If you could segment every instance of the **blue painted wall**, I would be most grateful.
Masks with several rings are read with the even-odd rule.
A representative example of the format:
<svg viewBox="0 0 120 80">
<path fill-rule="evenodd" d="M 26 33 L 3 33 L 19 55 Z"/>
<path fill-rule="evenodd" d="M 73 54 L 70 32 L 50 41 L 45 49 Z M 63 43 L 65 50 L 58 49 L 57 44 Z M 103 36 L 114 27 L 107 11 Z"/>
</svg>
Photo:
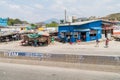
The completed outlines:
<svg viewBox="0 0 120 80">
<path fill-rule="evenodd" d="M 6 27 L 8 22 L 8 19 L 6 18 L 0 18 L 0 26 L 2 26 Z"/>
<path fill-rule="evenodd" d="M 69 25 L 59 26 L 58 31 L 58 35 L 60 39 L 61 37 L 60 36 L 60 32 L 72 32 L 70 33 L 74 34 L 75 31 L 73 30 L 78 29 L 90 29 L 96 27 L 94 28 L 98 27 L 96 28 L 101 28 L 101 29 L 96 30 L 97 32 L 96 36 L 92 37 L 90 37 L 90 31 L 86 31 L 86 42 L 89 41 L 96 40 L 97 39 L 101 39 L 101 33 L 102 29 L 101 31 L 102 28 L 102 22 L 101 20 L 97 21 L 96 21 L 88 23 L 81 25 Z M 76 41 L 73 35 L 71 36 L 73 37 L 69 40 L 72 42 L 76 42 Z M 65 37 L 64 40 L 66 40 Z M 80 38 L 79 36 L 78 39 Z"/>
</svg>

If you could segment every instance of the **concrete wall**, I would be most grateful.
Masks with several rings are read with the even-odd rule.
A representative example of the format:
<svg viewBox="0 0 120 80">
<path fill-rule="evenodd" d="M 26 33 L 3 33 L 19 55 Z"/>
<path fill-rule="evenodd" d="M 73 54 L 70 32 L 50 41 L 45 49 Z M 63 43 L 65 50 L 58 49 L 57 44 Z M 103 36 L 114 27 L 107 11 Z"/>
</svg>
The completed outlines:
<svg viewBox="0 0 120 80">
<path fill-rule="evenodd" d="M 28 59 L 33 60 L 31 59 L 36 60 L 49 61 L 62 62 L 77 63 L 81 63 L 92 64 L 107 65 L 120 65 L 120 56 L 101 56 L 97 55 L 99 56 L 95 55 L 80 55 L 66 54 L 49 54 L 35 53 L 17 52 L 0 52 L 0 57 L 18 59 Z"/>
</svg>

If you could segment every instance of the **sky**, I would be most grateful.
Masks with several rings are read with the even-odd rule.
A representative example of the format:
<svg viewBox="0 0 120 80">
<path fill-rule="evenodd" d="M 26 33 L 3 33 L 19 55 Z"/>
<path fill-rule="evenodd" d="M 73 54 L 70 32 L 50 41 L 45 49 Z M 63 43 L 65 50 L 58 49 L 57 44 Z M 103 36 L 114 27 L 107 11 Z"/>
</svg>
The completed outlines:
<svg viewBox="0 0 120 80">
<path fill-rule="evenodd" d="M 64 17 L 64 13 L 65 9 L 67 12 L 67 16 L 85 17 L 93 16 L 102 17 L 100 16 L 105 16 L 112 13 L 116 13 L 120 12 L 120 0 L 0 0 L 0 17 L 5 18 L 9 17 L 12 18 L 18 18 L 22 20 L 26 20 L 26 21 L 34 23 L 34 22 L 38 22 L 47 20 L 52 18 L 63 19 Z"/>
</svg>

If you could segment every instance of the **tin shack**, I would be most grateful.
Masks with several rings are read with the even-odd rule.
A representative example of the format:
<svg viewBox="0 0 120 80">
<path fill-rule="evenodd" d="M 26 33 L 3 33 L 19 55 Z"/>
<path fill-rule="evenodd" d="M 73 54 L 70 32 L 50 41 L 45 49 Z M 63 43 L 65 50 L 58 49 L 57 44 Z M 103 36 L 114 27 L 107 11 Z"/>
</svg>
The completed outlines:
<svg viewBox="0 0 120 80">
<path fill-rule="evenodd" d="M 58 30 L 58 37 L 62 40 L 60 41 L 69 42 L 77 42 L 78 40 L 86 42 L 92 41 L 97 39 L 101 39 L 102 35 L 101 36 L 102 28 L 102 21 L 100 20 L 93 20 L 89 21 L 79 22 L 74 23 L 60 24 Z"/>
</svg>

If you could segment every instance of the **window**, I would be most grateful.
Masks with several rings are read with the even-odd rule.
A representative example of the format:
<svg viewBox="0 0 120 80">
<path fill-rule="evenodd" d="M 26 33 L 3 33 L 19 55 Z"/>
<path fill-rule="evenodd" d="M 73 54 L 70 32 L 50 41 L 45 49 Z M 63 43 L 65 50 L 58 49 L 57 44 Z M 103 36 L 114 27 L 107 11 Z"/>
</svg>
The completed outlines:
<svg viewBox="0 0 120 80">
<path fill-rule="evenodd" d="M 74 38 L 78 38 L 78 32 L 74 32 Z"/>
<path fill-rule="evenodd" d="M 61 38 L 64 38 L 65 36 L 65 32 L 61 32 L 60 35 Z"/>
<path fill-rule="evenodd" d="M 96 30 L 91 30 L 90 32 L 90 36 L 96 36 L 97 32 Z"/>
</svg>

